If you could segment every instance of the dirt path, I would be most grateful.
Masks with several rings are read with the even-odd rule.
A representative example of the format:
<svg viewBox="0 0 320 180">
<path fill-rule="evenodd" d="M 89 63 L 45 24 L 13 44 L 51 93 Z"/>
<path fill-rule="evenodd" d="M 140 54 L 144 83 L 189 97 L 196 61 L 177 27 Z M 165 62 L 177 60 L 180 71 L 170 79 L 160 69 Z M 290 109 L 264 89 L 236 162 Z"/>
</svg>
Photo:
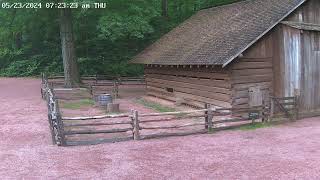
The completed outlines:
<svg viewBox="0 0 320 180">
<path fill-rule="evenodd" d="M 177 137 L 135 142 L 133 141 L 93 146 L 71 147 L 63 148 L 51 145 L 46 115 L 46 107 L 39 95 L 39 81 L 31 79 L 0 79 L 0 175 L 1 179 L 94 179 L 234 179 L 320 179 L 320 118 L 309 119 L 286 125 L 252 131 L 226 131 L 213 134 L 182 137 Z"/>
</svg>

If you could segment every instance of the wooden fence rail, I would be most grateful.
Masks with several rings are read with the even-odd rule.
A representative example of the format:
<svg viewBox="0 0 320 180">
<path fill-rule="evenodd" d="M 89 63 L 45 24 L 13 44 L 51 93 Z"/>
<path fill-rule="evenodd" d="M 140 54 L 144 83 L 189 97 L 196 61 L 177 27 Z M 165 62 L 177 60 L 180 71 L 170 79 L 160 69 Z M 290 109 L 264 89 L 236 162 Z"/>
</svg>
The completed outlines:
<svg viewBox="0 0 320 180">
<path fill-rule="evenodd" d="M 138 85 L 145 85 L 145 78 L 143 77 L 135 77 L 119 76 L 97 75 L 88 75 L 86 76 L 81 76 L 81 79 L 89 90 L 90 94 L 93 95 L 100 94 L 108 92 L 115 98 L 119 97 L 119 86 L 124 85 L 131 85 L 129 86 Z M 49 77 L 43 74 L 42 75 L 42 84 L 44 84 L 44 79 L 45 79 L 49 82 L 50 79 L 51 81 L 50 83 L 58 84 L 62 84 L 64 77 L 63 75 L 49 76 Z"/>
<path fill-rule="evenodd" d="M 207 133 L 220 128 L 218 124 L 231 124 L 231 126 L 241 124 L 245 122 L 254 122 L 258 119 L 268 119 L 271 110 L 271 116 L 276 103 L 284 108 L 292 107 L 297 113 L 297 108 L 298 101 L 296 97 L 290 97 L 278 98 L 272 97 L 273 101 L 270 109 L 265 105 L 249 108 L 220 108 L 212 107 L 207 103 L 204 108 L 205 109 L 174 112 L 154 113 L 141 113 L 136 110 L 132 110 L 129 113 L 82 117 L 66 117 L 61 115 L 58 101 L 55 96 L 52 86 L 48 81 L 48 77 L 42 74 L 41 96 L 47 101 L 48 111 L 48 119 L 53 143 L 61 146 L 74 145 L 93 144 L 105 142 L 113 142 L 133 139 L 137 140 L 161 137 L 174 136 L 179 136 L 192 134 Z M 101 134 L 112 135 L 107 138 L 87 139 L 81 141 L 69 140 L 69 136 L 75 136 L 96 135 Z M 152 130 L 152 134 L 145 133 Z M 129 135 L 131 136 L 122 137 L 121 135 Z"/>
<path fill-rule="evenodd" d="M 271 117 L 274 117 L 277 113 L 281 115 L 282 114 L 284 114 L 286 117 L 291 119 L 292 120 L 298 120 L 299 118 L 299 97 L 297 96 L 293 96 L 295 97 L 271 97 L 270 114 Z"/>
<path fill-rule="evenodd" d="M 215 128 L 215 124 L 233 122 L 250 121 L 253 119 L 247 118 L 237 118 L 215 119 L 215 117 L 222 116 L 225 114 L 228 109 L 220 109 L 212 108 L 206 105 L 206 109 L 176 112 L 154 113 L 140 113 L 136 110 L 132 110 L 131 113 L 124 114 L 83 117 L 63 117 L 60 113 L 58 102 L 55 98 L 53 88 L 44 80 L 45 84 L 49 86 L 45 87 L 45 92 L 44 94 L 47 101 L 48 109 L 48 117 L 53 143 L 61 146 L 74 145 L 95 144 L 105 142 L 113 142 L 133 139 L 134 140 L 146 139 L 171 136 L 180 136 L 193 134 L 206 133 L 210 132 Z M 78 135 L 113 134 L 122 133 L 126 133 L 131 131 L 132 137 L 125 137 L 115 136 L 111 138 L 103 139 L 100 138 L 92 140 L 76 141 L 68 141 L 69 136 Z M 145 130 L 150 130 L 154 131 L 161 130 L 175 130 L 183 128 L 188 128 L 190 127 L 200 127 L 200 129 L 188 130 L 184 130 L 177 132 L 161 132 L 154 134 L 141 134 Z M 149 125 L 153 123 L 178 121 L 183 124 L 164 125 L 165 124 Z M 71 129 L 74 128 L 78 128 L 81 127 L 97 127 L 92 130 L 86 130 Z M 108 128 L 107 127 L 116 125 L 123 125 L 126 127 Z M 191 119 L 196 119 L 196 122 L 184 122 Z M 146 119 L 149 118 L 154 118 L 158 117 L 161 119 Z M 98 120 L 101 120 L 105 122 L 95 122 Z M 250 108 L 246 110 L 250 113 Z M 228 112 L 229 116 L 233 113 Z M 198 118 L 204 118 L 202 120 Z M 98 127 L 104 127 L 102 129 Z"/>
</svg>

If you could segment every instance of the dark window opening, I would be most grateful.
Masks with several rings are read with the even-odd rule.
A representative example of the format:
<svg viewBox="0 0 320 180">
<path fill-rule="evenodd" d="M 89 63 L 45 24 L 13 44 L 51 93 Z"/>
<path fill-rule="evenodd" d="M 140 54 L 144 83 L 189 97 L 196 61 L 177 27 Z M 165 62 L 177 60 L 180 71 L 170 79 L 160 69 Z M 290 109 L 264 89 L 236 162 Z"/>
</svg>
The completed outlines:
<svg viewBox="0 0 320 180">
<path fill-rule="evenodd" d="M 172 88 L 166 88 L 166 91 L 172 93 L 174 92 L 174 89 Z"/>
</svg>

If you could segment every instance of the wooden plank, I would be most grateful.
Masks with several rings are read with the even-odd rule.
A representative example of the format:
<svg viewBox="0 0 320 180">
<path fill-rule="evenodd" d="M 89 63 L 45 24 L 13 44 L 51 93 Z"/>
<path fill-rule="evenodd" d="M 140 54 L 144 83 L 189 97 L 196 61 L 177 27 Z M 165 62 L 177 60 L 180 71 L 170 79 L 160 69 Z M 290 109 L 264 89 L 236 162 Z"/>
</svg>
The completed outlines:
<svg viewBox="0 0 320 180">
<path fill-rule="evenodd" d="M 102 126 L 117 125 L 131 125 L 132 123 L 133 122 L 128 122 L 122 121 L 124 122 L 117 122 L 101 123 L 88 123 L 78 124 L 70 123 L 72 124 L 66 123 L 65 122 L 64 127 L 76 127 L 91 126 Z"/>
<path fill-rule="evenodd" d="M 174 69 L 174 71 L 185 72 L 200 72 L 215 73 L 224 74 L 228 74 L 228 72 L 227 70 L 217 66 L 213 67 L 211 66 L 210 68 L 201 66 L 202 67 L 197 67 L 193 66 L 192 68 L 188 67 L 186 67 L 180 66 L 179 68 L 175 68 L 167 67 L 161 66 L 163 67 L 145 67 L 145 70 L 153 70 L 155 73 L 164 71 L 165 72 L 172 72 Z"/>
<path fill-rule="evenodd" d="M 241 69 L 255 69 L 260 68 L 258 69 L 263 68 L 272 68 L 272 62 L 241 62 L 239 63 L 234 63 L 232 67 L 232 69 L 236 69 L 234 70 Z"/>
<path fill-rule="evenodd" d="M 216 87 L 229 89 L 231 88 L 231 84 L 230 81 L 218 80 L 203 79 L 195 78 L 190 78 L 176 77 L 172 77 L 164 76 L 160 77 L 159 75 L 155 75 L 158 77 L 152 76 L 154 77 L 150 77 L 150 75 L 146 75 L 146 81 L 149 82 L 149 81 L 159 83 L 163 83 L 165 84 L 169 82 L 170 84 L 170 81 L 174 83 L 177 82 L 182 82 L 192 84 L 202 85 L 207 86 L 212 86 Z"/>
<path fill-rule="evenodd" d="M 119 133 L 123 132 L 132 131 L 132 128 L 126 128 L 124 129 L 119 129 L 103 130 L 91 130 L 75 131 L 65 131 L 65 135 L 69 135 L 84 134 L 102 134 L 115 133 Z"/>
<path fill-rule="evenodd" d="M 182 88 L 177 87 L 173 87 L 174 91 L 174 92 L 178 92 L 191 94 L 205 97 L 222 101 L 230 101 L 231 97 L 230 95 L 226 94 L 216 93 L 199 90 L 194 89 Z M 147 90 L 151 90 L 150 89 L 165 93 L 170 93 L 165 90 L 165 88 L 160 88 L 149 86 L 147 86 Z M 172 94 L 174 94 L 173 92 Z"/>
<path fill-rule="evenodd" d="M 185 71 L 177 70 L 179 71 L 165 70 L 149 69 L 145 69 L 145 74 L 154 75 L 152 74 L 157 75 L 174 76 L 191 77 L 204 78 L 215 79 L 219 79 L 226 80 L 230 79 L 230 76 L 226 73 L 215 73 L 196 71 L 189 70 L 191 71 Z"/>
<path fill-rule="evenodd" d="M 140 124 L 147 123 L 160 122 L 175 121 L 190 119 L 195 118 L 201 118 L 206 116 L 203 115 L 193 115 L 189 116 L 185 116 L 177 117 L 178 116 L 173 117 L 158 119 L 146 120 L 142 120 L 141 119 Z"/>
<path fill-rule="evenodd" d="M 250 87 L 249 90 L 249 106 L 251 107 L 262 106 L 263 104 L 263 95 L 260 87 L 258 86 L 256 87 Z"/>
<path fill-rule="evenodd" d="M 87 140 L 71 141 L 67 141 L 66 144 L 68 146 L 72 146 L 89 145 L 95 145 L 105 143 L 112 143 L 117 142 L 128 141 L 134 139 L 131 137 L 126 137 L 122 138 L 118 137 L 117 138 L 107 139 L 101 139 L 101 138 L 94 140 Z"/>
<path fill-rule="evenodd" d="M 213 121 L 213 124 L 227 123 L 234 122 L 239 122 L 248 121 L 252 121 L 250 119 L 246 118 L 236 118 L 232 119 L 228 119 L 216 121 Z"/>
<path fill-rule="evenodd" d="M 254 75 L 248 76 L 239 76 L 232 79 L 232 84 L 240 84 L 251 83 L 268 82 L 272 82 L 272 74 L 268 75 L 256 75 L 252 76 Z"/>
<path fill-rule="evenodd" d="M 236 98 L 238 99 L 233 99 L 232 104 L 235 105 L 239 105 L 249 103 L 249 98 Z"/>
<path fill-rule="evenodd" d="M 233 78 L 239 76 L 244 76 L 261 75 L 268 75 L 273 74 L 273 72 L 272 68 L 263 68 L 261 69 L 246 69 L 236 70 L 232 70 L 232 76 Z"/>
<path fill-rule="evenodd" d="M 158 116 L 173 115 L 183 115 L 196 113 L 205 112 L 208 110 L 206 109 L 202 109 L 200 110 L 196 110 L 182 111 L 172 112 L 156 113 L 152 113 L 140 114 L 140 117 L 145 117 L 149 116 L 147 117 L 154 116 Z"/>
<path fill-rule="evenodd" d="M 176 98 L 181 98 L 185 100 L 184 102 L 189 104 L 190 103 L 189 101 L 191 100 L 204 103 L 206 102 L 219 106 L 226 107 L 223 105 L 228 105 L 226 106 L 227 108 L 229 103 L 230 105 L 230 103 L 217 100 L 204 97 L 197 96 L 191 95 L 193 94 L 188 94 L 180 92 L 175 92 L 174 94 L 170 93 L 162 92 L 148 89 L 147 95 L 151 95 L 153 96 L 162 98 L 167 99 L 172 101 L 176 101 L 178 99 Z M 203 104 L 199 106 L 197 107 L 202 107 L 203 105 Z"/>
<path fill-rule="evenodd" d="M 192 123 L 180 125 L 166 126 L 141 126 L 142 131 L 143 129 L 147 130 L 162 129 L 173 129 L 177 128 L 176 129 L 185 127 L 189 127 L 198 126 L 202 125 L 202 126 L 206 124 L 203 122 L 199 123 Z"/>
<path fill-rule="evenodd" d="M 215 87 L 213 86 L 208 86 L 193 84 L 181 82 L 167 81 L 156 82 L 148 81 L 148 86 L 158 87 L 163 88 L 170 87 L 181 88 L 198 89 L 198 90 L 200 89 L 204 91 L 216 93 L 226 94 L 231 95 L 231 89 Z"/>
<path fill-rule="evenodd" d="M 66 121 L 79 120 L 86 120 L 101 119 L 112 118 L 116 118 L 129 117 L 129 114 L 118 114 L 114 115 L 103 115 L 99 116 L 83 117 L 62 117 L 62 120 Z"/>
<path fill-rule="evenodd" d="M 195 131 L 188 132 L 184 132 L 168 133 L 161 133 L 150 135 L 148 135 L 142 136 L 142 139 L 160 138 L 163 137 L 178 136 L 184 136 L 198 134 L 202 134 L 207 133 L 207 130 L 197 130 Z"/>
<path fill-rule="evenodd" d="M 272 86 L 272 82 L 259 82 L 261 83 L 256 83 L 240 84 L 234 84 L 233 86 L 233 90 L 247 90 L 251 87 L 255 87 L 258 86 L 262 88 L 260 89 L 269 89 L 267 88 L 273 89 L 271 88 Z"/>
</svg>

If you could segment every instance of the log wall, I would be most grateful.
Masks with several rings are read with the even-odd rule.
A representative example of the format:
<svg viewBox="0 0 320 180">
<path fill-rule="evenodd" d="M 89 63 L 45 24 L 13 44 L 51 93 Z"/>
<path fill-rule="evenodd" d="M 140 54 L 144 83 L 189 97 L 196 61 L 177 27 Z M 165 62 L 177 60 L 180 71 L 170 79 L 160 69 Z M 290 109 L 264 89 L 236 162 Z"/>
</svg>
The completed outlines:
<svg viewBox="0 0 320 180">
<path fill-rule="evenodd" d="M 204 107 L 205 102 L 216 106 L 229 108 L 231 105 L 231 89 L 230 74 L 228 70 L 220 68 L 189 66 L 185 67 L 179 66 L 180 67 L 174 66 L 175 67 L 167 66 L 158 67 L 152 66 L 145 66 L 145 72 L 147 88 L 147 94 L 161 98 L 177 102 L 181 102 L 187 104 L 199 107 Z"/>
<path fill-rule="evenodd" d="M 244 52 L 242 56 L 233 61 L 229 68 L 231 73 L 232 95 L 232 106 L 235 108 L 249 107 L 249 87 L 260 87 L 263 93 L 263 100 L 268 101 L 270 93 L 272 93 L 273 71 L 273 35 L 274 34 L 270 33 L 260 40 L 254 45 Z"/>
</svg>

